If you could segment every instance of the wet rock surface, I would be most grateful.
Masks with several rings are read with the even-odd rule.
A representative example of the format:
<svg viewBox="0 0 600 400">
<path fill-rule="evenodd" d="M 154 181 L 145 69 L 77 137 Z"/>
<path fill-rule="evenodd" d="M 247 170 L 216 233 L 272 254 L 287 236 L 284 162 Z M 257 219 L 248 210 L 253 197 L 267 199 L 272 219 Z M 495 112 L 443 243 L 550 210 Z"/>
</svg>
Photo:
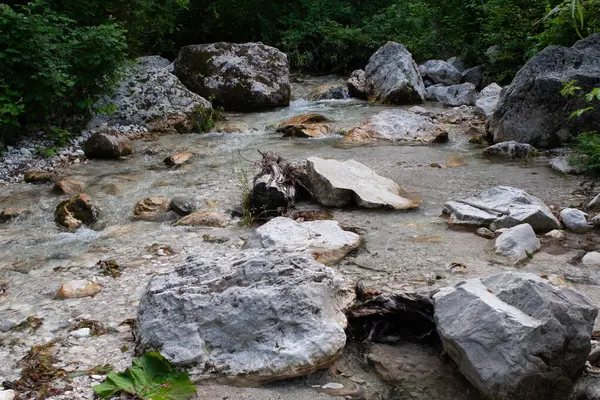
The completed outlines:
<svg viewBox="0 0 600 400">
<path fill-rule="evenodd" d="M 127 156 L 132 153 L 132 143 L 127 137 L 116 130 L 111 129 L 93 134 L 85 143 L 84 148 L 85 153 L 88 158 L 109 159 L 117 159 L 121 157 Z"/>
<path fill-rule="evenodd" d="M 83 226 L 90 226 L 98 220 L 99 212 L 95 205 L 91 201 L 87 194 L 82 194 L 62 202 L 57 206 L 54 214 L 56 223 L 61 226 L 72 232 Z"/>
<path fill-rule="evenodd" d="M 141 302 L 138 317 L 141 345 L 146 348 L 160 348 L 165 357 L 178 365 L 195 366 L 199 373 L 218 375 L 241 385 L 253 385 L 307 374 L 331 363 L 345 345 L 346 337 L 344 330 L 347 322 L 342 310 L 349 305 L 349 292 L 342 279 L 331 270 L 315 262 L 310 256 L 297 253 L 280 253 L 268 250 L 249 250 L 232 257 L 218 254 L 194 257 L 171 274 L 156 277 L 151 281 Z M 164 310 L 168 310 L 170 319 L 163 318 Z"/>
<path fill-rule="evenodd" d="M 318 114 L 307 114 L 293 117 L 279 124 L 277 131 L 279 133 L 283 133 L 284 137 L 320 137 L 334 133 L 333 124 L 332 126 L 333 121 L 322 115 Z"/>
<path fill-rule="evenodd" d="M 565 287 L 556 287 L 535 275 L 514 273 L 504 273 L 480 279 L 472 279 L 442 290 L 434 296 L 437 329 L 446 350 L 457 364 L 459 369 L 480 392 L 489 398 L 532 399 L 567 399 L 574 383 L 581 373 L 590 350 L 590 339 L 597 311 L 583 295 Z"/>
</svg>

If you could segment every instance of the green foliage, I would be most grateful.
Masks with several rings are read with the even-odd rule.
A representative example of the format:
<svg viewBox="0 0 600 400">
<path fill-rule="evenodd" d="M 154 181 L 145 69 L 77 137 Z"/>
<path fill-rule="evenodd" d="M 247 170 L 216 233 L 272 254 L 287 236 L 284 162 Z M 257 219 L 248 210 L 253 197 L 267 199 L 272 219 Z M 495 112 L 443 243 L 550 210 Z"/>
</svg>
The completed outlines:
<svg viewBox="0 0 600 400">
<path fill-rule="evenodd" d="M 196 110 L 195 114 L 196 126 L 199 133 L 203 133 L 210 132 L 215 126 L 216 122 L 225 120 L 225 110 L 221 107 L 216 107 L 206 108 L 199 106 Z M 208 98 L 211 103 L 215 102 L 214 101 L 214 97 L 212 96 Z"/>
<path fill-rule="evenodd" d="M 171 364 L 157 352 L 152 351 L 133 361 L 133 365 L 124 372 L 116 373 L 109 373 L 104 383 L 93 387 L 94 392 L 101 398 L 109 398 L 122 392 L 137 396 L 144 400 L 186 400 L 196 396 L 196 390 L 187 373 L 175 371 Z"/>
<path fill-rule="evenodd" d="M 18 133 L 18 127 L 28 126 L 49 127 L 81 126 L 85 123 L 97 98 L 106 92 L 117 76 L 116 71 L 123 64 L 126 54 L 124 31 L 115 21 L 95 26 L 80 26 L 73 20 L 53 10 L 43 0 L 12 8 L 5 4 L 0 4 L 0 105 L 0 138 L 6 140 Z M 61 142 L 65 135 L 59 134 L 57 139 Z"/>
</svg>

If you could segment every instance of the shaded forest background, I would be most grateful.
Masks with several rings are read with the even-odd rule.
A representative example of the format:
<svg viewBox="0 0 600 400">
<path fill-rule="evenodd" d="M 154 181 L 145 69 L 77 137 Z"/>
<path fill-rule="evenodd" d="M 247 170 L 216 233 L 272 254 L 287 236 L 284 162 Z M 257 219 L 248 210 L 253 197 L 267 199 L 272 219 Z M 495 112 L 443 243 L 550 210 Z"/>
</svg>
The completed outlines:
<svg viewBox="0 0 600 400">
<path fill-rule="evenodd" d="M 0 5 L 0 142 L 21 135 L 25 126 L 50 130 L 84 125 L 93 111 L 96 100 L 118 80 L 120 68 L 135 56 L 158 54 L 173 59 L 182 45 L 222 41 L 242 42 L 259 41 L 277 47 L 288 54 L 293 70 L 316 73 L 346 73 L 365 66 L 372 52 L 389 40 L 405 44 L 418 62 L 433 58 L 445 59 L 451 56 L 462 56 L 469 65 L 485 64 L 489 80 L 506 85 L 530 56 L 550 44 L 571 45 L 577 40 L 600 29 L 600 0 L 287 0 L 50 0 L 29 2 L 10 0 Z"/>
</svg>

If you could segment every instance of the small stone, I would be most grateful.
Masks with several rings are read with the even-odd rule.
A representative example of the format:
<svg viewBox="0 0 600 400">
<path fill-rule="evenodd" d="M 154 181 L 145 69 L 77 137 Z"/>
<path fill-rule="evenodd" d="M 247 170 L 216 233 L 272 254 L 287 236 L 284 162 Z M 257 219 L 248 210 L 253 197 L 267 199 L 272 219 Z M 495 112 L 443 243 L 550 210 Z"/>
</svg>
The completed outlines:
<svg viewBox="0 0 600 400">
<path fill-rule="evenodd" d="M 84 182 L 72 177 L 66 177 L 68 178 L 61 179 L 56 182 L 54 186 L 54 190 L 59 193 L 64 194 L 75 195 L 83 193 L 85 190 L 85 186 Z"/>
<path fill-rule="evenodd" d="M 562 221 L 566 228 L 572 231 L 577 233 L 581 233 L 585 232 L 590 229 L 590 227 L 587 222 L 588 213 L 587 214 L 580 210 L 571 208 L 568 208 L 561 211 L 560 216 Z"/>
<path fill-rule="evenodd" d="M 195 207 L 192 201 L 188 199 L 181 197 L 176 197 L 171 200 L 170 205 L 170 210 L 176 213 L 181 216 L 185 216 L 190 214 L 195 211 Z"/>
<path fill-rule="evenodd" d="M 189 152 L 184 152 L 166 158 L 163 162 L 168 166 L 171 167 L 178 167 L 185 164 L 186 163 L 192 158 L 193 154 Z"/>
<path fill-rule="evenodd" d="M 91 332 L 90 328 L 83 328 L 81 329 L 80 329 L 70 332 L 70 336 L 79 338 L 88 337 L 89 337 Z"/>
<path fill-rule="evenodd" d="M 32 183 L 36 184 L 41 183 L 47 183 L 51 182 L 55 179 L 55 175 L 52 173 L 44 171 L 30 171 L 25 174 L 24 179 L 26 183 Z"/>
<path fill-rule="evenodd" d="M 169 205 L 170 203 L 168 199 L 163 197 L 151 197 L 144 199 L 137 202 L 134 208 L 133 215 L 141 219 L 151 220 L 157 217 L 158 215 L 169 211 Z"/>
<path fill-rule="evenodd" d="M 584 256 L 582 260 L 582 264 L 588 267 L 600 267 L 600 253 L 598 252 L 590 252 Z"/>
<path fill-rule="evenodd" d="M 490 230 L 484 227 L 477 229 L 476 233 L 480 236 L 487 239 L 492 239 L 496 238 L 496 234 Z"/>
<path fill-rule="evenodd" d="M 565 233 L 560 230 L 553 230 L 544 235 L 545 237 L 559 240 L 563 240 L 565 237 Z"/>
<path fill-rule="evenodd" d="M 21 148 L 20 151 L 21 154 L 25 156 L 27 156 L 31 155 L 31 151 L 29 149 L 25 148 Z"/>
<path fill-rule="evenodd" d="M 29 212 L 27 209 L 21 208 L 7 208 L 1 211 L 0 214 L 0 223 L 9 221 L 25 214 Z"/>
<path fill-rule="evenodd" d="M 216 211 L 197 211 L 197 212 L 187 215 L 175 222 L 175 226 L 194 226 L 217 227 L 226 227 L 229 221 L 228 217 L 224 214 L 220 212 Z"/>
<path fill-rule="evenodd" d="M 85 280 L 73 280 L 63 284 L 57 293 L 55 297 L 57 299 L 63 299 L 78 298 L 91 297 L 99 293 L 103 288 L 97 283 Z"/>
</svg>

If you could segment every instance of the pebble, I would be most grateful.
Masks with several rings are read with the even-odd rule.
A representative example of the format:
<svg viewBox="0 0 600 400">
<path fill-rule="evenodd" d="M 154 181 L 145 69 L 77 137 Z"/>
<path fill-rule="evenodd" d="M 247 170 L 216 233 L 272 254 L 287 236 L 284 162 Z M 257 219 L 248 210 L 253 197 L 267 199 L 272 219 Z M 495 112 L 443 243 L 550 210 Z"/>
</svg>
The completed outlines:
<svg viewBox="0 0 600 400">
<path fill-rule="evenodd" d="M 582 264 L 588 267 L 600 267 L 600 252 L 590 252 L 584 256 L 582 260 Z"/>
<path fill-rule="evenodd" d="M 487 239 L 494 239 L 496 236 L 496 234 L 490 230 L 486 228 L 482 227 L 483 228 L 480 228 L 476 231 L 477 235 Z"/>
<path fill-rule="evenodd" d="M 565 238 L 565 234 L 560 230 L 553 230 L 544 235 L 546 236 L 545 237 L 561 240 Z"/>
<path fill-rule="evenodd" d="M 91 333 L 91 332 L 90 328 L 83 328 L 71 332 L 70 335 L 70 336 L 80 338 L 89 337 Z"/>
</svg>

